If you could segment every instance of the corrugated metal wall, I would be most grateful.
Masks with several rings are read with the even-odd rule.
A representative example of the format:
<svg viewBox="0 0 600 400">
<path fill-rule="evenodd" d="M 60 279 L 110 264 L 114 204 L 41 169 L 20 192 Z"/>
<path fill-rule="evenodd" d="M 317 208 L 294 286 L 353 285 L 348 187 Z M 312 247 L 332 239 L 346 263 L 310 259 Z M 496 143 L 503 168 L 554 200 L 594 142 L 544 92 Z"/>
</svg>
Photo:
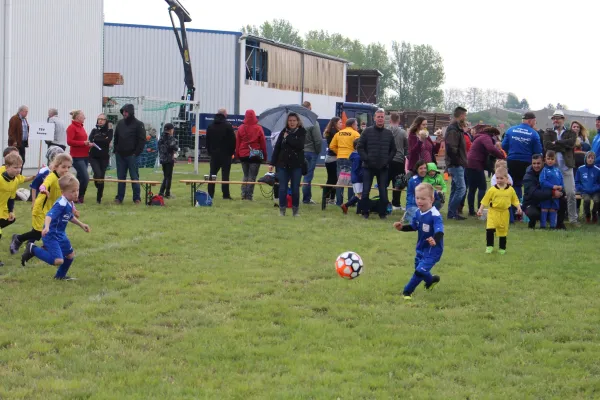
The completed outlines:
<svg viewBox="0 0 600 400">
<path fill-rule="evenodd" d="M 20 0 L 12 2 L 12 57 L 10 99 L 8 106 L 12 116 L 16 113 L 19 106 L 25 104 L 29 106 L 30 112 L 28 118 L 29 122 L 46 122 L 48 108 L 53 107 L 58 108 L 60 117 L 68 122 L 71 109 L 82 109 L 88 118 L 85 125 L 88 131 L 95 126 L 96 115 L 102 110 L 102 72 L 103 0 Z M 25 168 L 37 167 L 38 163 L 39 145 L 31 143 L 27 153 Z M 7 132 L 3 130 L 3 147 L 7 142 Z M 45 143 L 41 152 L 45 153 Z"/>
<path fill-rule="evenodd" d="M 106 23 L 105 28 L 104 72 L 120 72 L 124 78 L 124 86 L 104 87 L 104 96 L 147 96 L 170 100 L 180 100 L 184 90 L 184 76 L 182 62 L 174 33 L 171 28 L 114 24 Z M 187 30 L 191 61 L 196 89 L 195 99 L 201 103 L 201 112 L 212 113 L 225 106 L 232 114 L 235 108 L 236 59 L 239 34 L 224 32 L 210 32 L 191 29 Z"/>
</svg>

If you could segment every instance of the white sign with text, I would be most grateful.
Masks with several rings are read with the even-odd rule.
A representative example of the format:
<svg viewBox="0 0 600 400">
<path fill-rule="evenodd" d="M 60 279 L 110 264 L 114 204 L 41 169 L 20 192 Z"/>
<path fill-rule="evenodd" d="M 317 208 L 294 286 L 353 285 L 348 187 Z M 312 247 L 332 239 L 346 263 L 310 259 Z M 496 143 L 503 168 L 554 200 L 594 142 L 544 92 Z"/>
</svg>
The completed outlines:
<svg viewBox="0 0 600 400">
<path fill-rule="evenodd" d="M 37 141 L 54 140 L 54 133 L 55 125 L 52 123 L 30 123 L 29 130 L 29 136 L 28 141 Z"/>
</svg>

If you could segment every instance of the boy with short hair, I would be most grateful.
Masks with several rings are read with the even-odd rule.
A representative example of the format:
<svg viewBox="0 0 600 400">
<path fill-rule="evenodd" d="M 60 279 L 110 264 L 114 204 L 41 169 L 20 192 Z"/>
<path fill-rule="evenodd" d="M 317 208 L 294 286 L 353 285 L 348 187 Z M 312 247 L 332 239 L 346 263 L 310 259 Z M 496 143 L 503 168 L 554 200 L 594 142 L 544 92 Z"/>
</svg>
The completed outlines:
<svg viewBox="0 0 600 400">
<path fill-rule="evenodd" d="M 171 187 L 175 158 L 175 154 L 179 149 L 178 142 L 174 135 L 174 125 L 170 123 L 166 123 L 163 130 L 164 131 L 158 142 L 159 159 L 163 172 L 163 181 L 160 188 L 159 195 L 169 199 L 171 198 Z"/>
<path fill-rule="evenodd" d="M 55 157 L 59 154 L 64 153 L 64 151 L 61 147 L 57 146 L 51 146 L 48 150 L 46 154 L 47 160 L 47 166 L 45 166 L 40 169 L 30 185 L 31 193 L 31 198 L 32 204 L 34 204 L 40 187 L 43 183 L 45 179 L 51 171 L 51 165 Z"/>
<path fill-rule="evenodd" d="M 425 290 L 431 290 L 440 281 L 440 277 L 436 275 L 432 275 L 430 271 L 440 260 L 443 253 L 443 243 L 444 229 L 442 217 L 438 210 L 433 206 L 434 196 L 434 187 L 427 183 L 421 183 L 415 189 L 416 202 L 418 209 L 409 225 L 403 225 L 402 221 L 398 221 L 393 225 L 397 230 L 405 232 L 418 231 L 418 238 L 416 246 L 415 271 L 412 277 L 403 290 L 403 296 L 405 300 L 411 300 L 413 292 L 422 281 L 425 281 Z"/>
<path fill-rule="evenodd" d="M 440 171 L 438 169 L 436 163 L 430 162 L 432 163 L 427 163 L 427 174 L 424 178 L 422 182 L 431 184 L 435 190 L 435 198 L 434 205 L 439 211 L 442 207 L 445 202 L 445 195 L 447 188 L 444 178 Z"/>
<path fill-rule="evenodd" d="M 13 154 L 20 155 L 18 148 L 17 148 L 13 146 L 9 146 L 3 150 L 3 159 L 7 159 L 6 158 L 9 154 Z M 1 166 L 0 167 L 0 174 L 1 174 L 6 171 L 6 168 L 5 163 Z"/>
<path fill-rule="evenodd" d="M 595 153 L 591 151 L 586 153 L 585 160 L 585 164 L 577 169 L 575 180 L 576 188 L 577 192 L 580 193 L 583 200 L 586 223 L 598 223 L 598 214 L 600 210 L 600 168 L 595 165 L 596 159 Z M 594 202 L 593 208 L 590 213 L 591 200 Z"/>
<path fill-rule="evenodd" d="M 539 180 L 541 187 L 545 189 L 560 190 L 564 187 L 563 175 L 559 168 L 556 165 L 556 153 L 552 150 L 546 151 L 545 166 L 541 171 Z M 551 199 L 540 202 L 541 210 L 540 228 L 546 228 L 546 223 L 549 218 L 550 224 L 551 229 L 555 229 L 557 222 L 557 212 L 559 208 L 559 199 Z"/>
<path fill-rule="evenodd" d="M 344 214 L 348 214 L 348 208 L 355 205 L 359 202 L 362 195 L 363 183 L 363 176 L 364 172 L 360 156 L 357 150 L 359 139 L 355 139 L 353 143 L 354 151 L 350 154 L 349 158 L 352 164 L 351 167 L 351 181 L 354 193 L 353 199 L 349 199 L 347 203 L 341 205 L 341 208 Z"/>
<path fill-rule="evenodd" d="M 514 189 L 508 182 L 508 172 L 506 168 L 500 166 L 495 172 L 497 183 L 488 190 L 481 202 L 480 207 L 476 214 L 481 217 L 483 214 L 484 205 L 488 207 L 486 227 L 486 254 L 492 254 L 494 246 L 494 233 L 499 237 L 499 253 L 503 256 L 506 252 L 507 238 L 510 216 L 509 210 L 512 204 L 517 210 L 517 214 L 521 214 L 522 212 L 519 200 Z"/>
<path fill-rule="evenodd" d="M 81 227 L 86 232 L 91 232 L 90 227 L 80 221 L 74 216 L 73 209 L 73 202 L 79 198 L 79 182 L 72 174 L 67 173 L 58 180 L 62 196 L 56 201 L 46 216 L 42 232 L 44 247 L 38 247 L 33 243 L 28 243 L 22 258 L 23 267 L 31 258 L 36 257 L 50 265 L 59 266 L 54 279 L 61 280 L 75 280 L 66 274 L 67 273 L 74 259 L 74 251 L 66 234 L 66 228 L 69 221 Z"/>
</svg>

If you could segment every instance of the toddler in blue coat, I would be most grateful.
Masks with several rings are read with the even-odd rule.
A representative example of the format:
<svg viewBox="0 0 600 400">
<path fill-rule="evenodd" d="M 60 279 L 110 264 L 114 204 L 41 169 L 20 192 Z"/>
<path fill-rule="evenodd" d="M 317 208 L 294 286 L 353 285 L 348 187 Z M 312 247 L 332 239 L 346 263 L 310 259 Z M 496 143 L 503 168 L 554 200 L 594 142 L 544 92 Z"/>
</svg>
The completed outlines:
<svg viewBox="0 0 600 400">
<path fill-rule="evenodd" d="M 556 155 L 554 151 L 550 150 L 546 151 L 545 165 L 540 174 L 539 181 L 542 188 L 562 191 L 564 184 L 562 173 L 556 165 Z M 559 208 L 559 200 L 554 198 L 542 201 L 540 205 L 542 213 L 541 212 L 540 227 L 545 229 L 548 218 L 550 221 L 550 227 L 555 230 L 557 222 L 557 212 Z"/>
</svg>

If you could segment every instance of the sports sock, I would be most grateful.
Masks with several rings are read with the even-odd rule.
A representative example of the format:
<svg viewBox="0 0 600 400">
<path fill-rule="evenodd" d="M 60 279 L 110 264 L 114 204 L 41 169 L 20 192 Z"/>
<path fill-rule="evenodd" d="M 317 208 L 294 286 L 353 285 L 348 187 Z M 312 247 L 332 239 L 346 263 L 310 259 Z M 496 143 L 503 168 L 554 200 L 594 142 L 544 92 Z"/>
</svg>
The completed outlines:
<svg viewBox="0 0 600 400">
<path fill-rule="evenodd" d="M 507 237 L 505 236 L 501 236 L 503 237 L 499 237 L 499 248 L 502 250 L 506 250 L 507 242 Z"/>
<path fill-rule="evenodd" d="M 486 241 L 487 247 L 493 247 L 494 245 L 494 237 L 495 229 L 486 229 Z"/>
<path fill-rule="evenodd" d="M 63 264 L 59 266 L 56 273 L 55 278 L 64 278 L 66 275 L 70 267 L 73 262 L 74 258 L 70 259 L 66 257 Z"/>
<path fill-rule="evenodd" d="M 543 210 L 541 213 L 540 226 L 540 228 L 546 228 L 546 224 L 548 215 L 548 211 L 547 210 Z"/>
<path fill-rule="evenodd" d="M 550 212 L 549 210 L 550 223 L 550 227 L 552 228 L 556 228 L 557 222 L 557 212 L 553 210 L 551 210 Z"/>
<path fill-rule="evenodd" d="M 50 265 L 54 265 L 54 261 L 55 259 L 49 252 L 42 248 L 35 246 L 33 246 L 33 254 L 39 259 L 45 262 Z"/>
</svg>

